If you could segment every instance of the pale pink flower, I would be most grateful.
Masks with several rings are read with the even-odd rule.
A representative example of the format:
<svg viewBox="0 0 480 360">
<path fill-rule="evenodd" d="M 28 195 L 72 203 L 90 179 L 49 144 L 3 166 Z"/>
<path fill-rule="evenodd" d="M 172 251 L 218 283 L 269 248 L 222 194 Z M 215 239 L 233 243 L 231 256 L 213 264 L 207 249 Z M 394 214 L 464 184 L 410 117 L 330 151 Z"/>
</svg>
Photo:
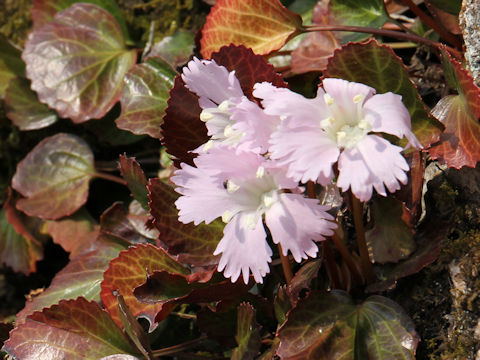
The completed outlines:
<svg viewBox="0 0 480 360">
<path fill-rule="evenodd" d="M 253 152 L 219 145 L 202 154 L 194 160 L 196 168 L 183 163 L 181 169 L 176 171 L 171 180 L 177 185 L 176 191 L 183 195 L 175 202 L 179 212 L 179 220 L 184 223 L 192 222 L 196 225 L 202 222 L 209 223 L 220 216 L 225 223 L 224 235 L 213 254 L 222 254 L 217 270 L 224 271 L 225 276 L 235 282 L 242 273 L 244 283 L 248 283 L 250 271 L 256 282 L 262 282 L 262 277 L 268 273 L 272 252 L 266 240 L 267 235 L 263 225 L 264 221 L 272 236 L 273 242 L 281 244 L 284 256 L 290 251 L 296 261 L 316 256 L 318 249 L 314 241 L 324 240 L 324 235 L 332 235 L 332 229 L 336 227 L 332 217 L 326 212 L 327 207 L 321 206 L 316 199 L 308 199 L 299 193 L 298 183 L 287 177 L 284 170 L 275 166 L 275 163 Z M 284 189 L 291 190 L 287 194 Z"/>
<path fill-rule="evenodd" d="M 386 133 L 401 138 L 406 137 L 410 145 L 417 149 L 422 147 L 411 130 L 410 116 L 399 95 L 388 93 L 375 95 L 375 89 L 362 84 L 339 79 L 323 79 L 323 89 L 319 88 L 316 98 L 308 99 L 287 89 L 277 88 L 269 83 L 255 84 L 254 96 L 260 98 L 267 114 L 280 116 L 283 120 L 271 137 L 270 146 L 271 157 L 288 168 L 287 175 L 300 182 L 316 181 L 323 185 L 328 184 L 334 177 L 333 165 L 338 162 L 338 174 L 337 185 L 344 191 L 350 189 L 356 197 L 364 202 L 371 198 L 373 188 L 383 196 L 387 195 L 385 187 L 391 192 L 398 190 L 407 180 L 408 164 L 401 154 L 402 148 L 394 145 L 376 133 Z"/>
<path fill-rule="evenodd" d="M 194 93 L 199 96 L 199 104 L 202 109 L 200 119 L 205 122 L 211 140 L 196 151 L 206 150 L 218 143 L 247 149 L 261 153 L 267 152 L 268 147 L 268 141 L 273 130 L 279 122 L 279 117 L 265 114 L 261 108 L 254 102 L 250 101 L 244 94 L 240 84 L 235 75 L 235 71 L 230 72 L 223 66 L 218 65 L 214 60 L 201 60 L 194 58 L 183 70 L 182 78 L 187 88 Z"/>
</svg>

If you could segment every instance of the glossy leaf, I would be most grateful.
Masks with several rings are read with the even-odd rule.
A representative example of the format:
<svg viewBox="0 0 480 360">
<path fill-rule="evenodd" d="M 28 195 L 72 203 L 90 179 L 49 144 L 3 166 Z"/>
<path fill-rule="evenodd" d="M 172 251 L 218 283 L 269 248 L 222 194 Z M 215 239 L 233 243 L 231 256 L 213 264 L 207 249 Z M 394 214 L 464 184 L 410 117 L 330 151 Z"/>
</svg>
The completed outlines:
<svg viewBox="0 0 480 360">
<path fill-rule="evenodd" d="M 47 221 L 45 225 L 45 232 L 51 236 L 54 242 L 60 245 L 66 251 L 70 253 L 70 258 L 73 258 L 86 249 L 97 239 L 98 235 L 99 227 L 86 211 L 81 211 L 76 213 L 71 217 L 56 221 Z"/>
<path fill-rule="evenodd" d="M 383 0 L 331 0 L 330 5 L 332 14 L 336 23 L 344 25 L 361 26 L 366 27 L 381 28 L 389 19 L 389 18 L 384 6 Z M 360 33 L 349 33 L 351 34 L 341 36 L 343 42 L 354 41 L 358 41 L 366 38 L 368 35 Z"/>
<path fill-rule="evenodd" d="M 139 163 L 135 159 L 134 157 L 130 157 L 130 158 L 125 155 L 120 155 L 119 160 L 119 168 L 122 176 L 126 182 L 134 198 L 140 203 L 143 208 L 147 211 L 149 210 L 148 204 L 149 200 L 148 198 L 147 181 L 146 177 Z"/>
<path fill-rule="evenodd" d="M 84 3 L 76 3 L 69 8 L 58 13 L 53 20 L 31 33 L 26 43 L 22 57 L 26 64 L 26 75 L 32 82 L 32 89 L 36 91 L 40 100 L 56 110 L 61 117 L 70 118 L 77 124 L 93 118 L 100 118 L 106 114 L 120 97 L 125 72 L 136 62 L 136 51 L 125 49 L 125 40 L 120 26 L 112 15 L 96 5 Z"/>
<path fill-rule="evenodd" d="M 66 9 L 75 3 L 87 3 L 96 5 L 104 9 L 113 16 L 120 25 L 126 37 L 129 37 L 125 20 L 115 0 L 41 0 L 32 0 L 32 6 L 31 13 L 34 29 L 38 29 L 47 23 L 54 20 L 54 17 L 56 13 Z"/>
<path fill-rule="evenodd" d="M 212 9 L 202 30 L 201 47 L 201 53 L 204 58 L 210 58 L 213 52 L 218 51 L 222 46 L 232 44 L 237 45 L 241 44 L 252 49 L 257 54 L 265 55 L 279 49 L 295 34 L 302 23 L 301 17 L 287 10 L 279 0 L 218 0 Z"/>
<path fill-rule="evenodd" d="M 0 36 L 0 47 L 2 50 L 0 53 L 0 99 L 3 99 L 10 81 L 11 80 L 18 76 L 22 76 L 25 70 L 25 66 L 21 58 L 21 52 L 10 44 L 4 36 Z"/>
<path fill-rule="evenodd" d="M 183 162 L 193 165 L 194 156 L 190 151 L 197 148 L 208 140 L 207 130 L 204 122 L 200 120 L 201 109 L 198 103 L 198 97 L 186 88 L 180 76 L 175 79 L 175 85 L 171 92 L 162 127 L 164 139 L 163 141 L 168 153 L 173 156 L 177 167 Z M 253 100 L 253 87 L 255 83 L 267 81 L 278 87 L 283 87 L 287 86 L 280 75 L 276 73 L 272 65 L 267 63 L 263 57 L 255 54 L 244 46 L 229 45 L 221 48 L 219 52 L 212 54 L 212 58 L 220 65 L 224 66 L 230 71 L 234 71 L 246 96 Z"/>
<path fill-rule="evenodd" d="M 327 64 L 328 60 L 333 54 L 334 50 L 340 47 L 339 33 L 328 31 L 315 31 L 307 34 L 300 44 L 291 52 L 291 71 L 298 74 L 311 71 L 323 71 Z M 320 1 L 314 7 L 312 18 L 313 25 L 329 25 L 332 23 L 330 7 L 328 2 Z"/>
<path fill-rule="evenodd" d="M 256 311 L 249 303 L 243 303 L 238 307 L 237 326 L 237 330 L 235 338 L 239 346 L 233 350 L 231 358 L 233 360 L 246 360 L 255 359 L 259 351 L 261 344 L 260 330 L 259 326 L 256 322 L 255 317 Z"/>
<path fill-rule="evenodd" d="M 322 262 L 321 259 L 316 259 L 308 262 L 301 267 L 296 273 L 288 287 L 289 296 L 290 295 L 293 302 L 297 301 L 302 290 L 309 287 L 313 279 L 316 278 Z"/>
<path fill-rule="evenodd" d="M 45 105 L 39 102 L 36 93 L 30 89 L 30 82 L 23 78 L 15 78 L 10 81 L 5 97 L 6 115 L 12 122 L 16 126 L 21 130 L 35 130 L 47 127 L 57 121 L 57 115 Z"/>
<path fill-rule="evenodd" d="M 414 84 L 410 81 L 408 73 L 400 58 L 395 55 L 391 48 L 385 45 L 380 45 L 373 40 L 363 44 L 348 44 L 335 52 L 323 74 L 324 78 L 333 77 L 363 83 L 376 89 L 377 93 L 392 92 L 402 96 L 404 104 L 408 108 L 412 122 L 412 129 L 419 141 L 426 147 L 438 140 L 443 127 L 438 121 L 428 115 Z"/>
<path fill-rule="evenodd" d="M 174 68 L 184 65 L 189 59 L 194 51 L 195 43 L 195 37 L 192 32 L 182 29 L 178 29 L 175 33 L 162 39 L 160 42 L 154 44 L 147 58 L 154 57 L 161 57 Z"/>
<path fill-rule="evenodd" d="M 179 262 L 196 266 L 209 265 L 214 265 L 218 263 L 219 256 L 213 256 L 213 253 L 218 243 L 223 236 L 223 231 L 224 223 L 218 220 L 207 225 L 203 223 L 197 226 L 191 224 L 184 224 L 178 221 L 178 211 L 174 204 L 179 195 L 169 186 L 158 179 L 151 179 L 148 187 L 151 201 L 150 205 L 155 227 L 160 231 L 160 240 L 167 245 L 169 253 L 176 255 Z"/>
<path fill-rule="evenodd" d="M 122 203 L 116 202 L 101 215 L 100 223 L 101 233 L 129 245 L 140 243 L 147 243 L 152 242 L 158 237 L 158 231 L 155 229 L 148 229 L 145 225 L 149 218 L 148 214 L 139 206 L 138 202 L 133 201 L 127 210 Z"/>
<path fill-rule="evenodd" d="M 4 264 L 10 267 L 16 272 L 21 272 L 27 274 L 36 271 L 36 261 L 43 259 L 43 248 L 41 243 L 33 236 L 31 231 L 27 227 L 25 223 L 25 216 L 16 210 L 11 194 L 9 191 L 9 195 L 4 207 L 0 211 L 0 263 Z"/>
<path fill-rule="evenodd" d="M 379 263 L 396 262 L 407 258 L 416 248 L 416 244 L 413 238 L 412 228 L 404 221 L 403 216 L 406 210 L 402 202 L 392 198 L 385 198 L 375 197 L 373 201 L 371 210 L 374 221 L 374 227 L 365 233 L 367 243 L 373 254 L 374 261 Z"/>
<path fill-rule="evenodd" d="M 292 304 L 289 298 L 288 286 L 284 285 L 285 286 L 280 286 L 274 300 L 274 311 L 276 319 L 279 325 L 283 324 L 286 320 L 288 311 L 292 308 Z"/>
<path fill-rule="evenodd" d="M 398 280 L 402 278 L 416 273 L 436 260 L 440 252 L 443 242 L 447 237 L 452 224 L 441 222 L 434 220 L 422 228 L 416 233 L 415 238 L 418 248 L 409 258 L 398 263 L 392 266 L 382 266 L 383 278 L 379 282 L 369 285 L 366 290 L 369 292 L 379 292 L 394 288 Z"/>
<path fill-rule="evenodd" d="M 462 68 L 461 64 L 452 58 L 444 51 L 442 54 L 442 60 L 446 76 L 450 86 L 457 90 L 458 95 L 450 95 L 442 98 L 432 110 L 432 115 L 439 119 L 445 126 L 445 131 L 441 136 L 438 144 L 434 144 L 428 151 L 431 157 L 447 165 L 458 169 L 464 166 L 475 167 L 480 158 L 480 126 L 479 122 L 480 114 L 480 88 L 476 86 L 472 77 L 466 70 Z"/>
<path fill-rule="evenodd" d="M 144 304 L 139 302 L 133 294 L 135 288 L 145 283 L 147 276 L 156 270 L 161 271 L 167 271 L 173 274 L 182 274 L 187 275 L 191 272 L 172 258 L 163 250 L 150 245 L 145 245 L 139 244 L 127 250 L 120 252 L 119 256 L 115 259 L 111 261 L 110 265 L 104 275 L 104 279 L 101 284 L 101 299 L 103 304 L 117 324 L 121 327 L 121 321 L 118 314 L 118 303 L 116 294 L 121 294 L 130 310 L 135 317 L 144 317 L 150 322 L 150 330 L 156 328 L 155 317 L 162 307 L 162 303 L 152 304 Z"/>
<path fill-rule="evenodd" d="M 364 359 L 378 360 L 382 359 L 397 360 L 415 359 L 415 352 L 419 339 L 414 329 L 414 324 L 400 306 L 388 298 L 377 296 L 371 296 L 362 304 L 357 306 L 346 292 L 339 291 L 313 292 L 305 299 L 300 301 L 296 307 L 289 313 L 287 321 L 278 331 L 280 343 L 277 353 L 282 360 L 291 359 L 327 359 L 331 360 Z"/>
<path fill-rule="evenodd" d="M 100 301 L 100 284 L 103 279 L 103 274 L 107 268 L 111 259 L 115 258 L 125 247 L 116 243 L 101 238 L 94 243 L 92 247 L 75 257 L 61 270 L 55 275 L 49 287 L 31 301 L 27 301 L 25 306 L 17 315 L 17 323 L 23 322 L 28 315 L 57 303 L 63 299 L 74 299 L 80 296 L 98 302 Z"/>
<path fill-rule="evenodd" d="M 95 172 L 93 162 L 93 155 L 88 145 L 81 139 L 76 136 L 68 134 L 58 134 L 51 137 L 45 138 L 18 164 L 17 170 L 12 180 L 12 187 L 27 198 L 17 201 L 17 208 L 31 216 L 35 216 L 45 219 L 55 219 L 72 214 L 87 201 L 89 182 Z"/>
<path fill-rule="evenodd" d="M 10 333 L 10 339 L 6 341 L 3 348 L 7 353 L 15 358 L 27 360 L 43 360 L 60 359 L 81 360 L 90 359 L 95 360 L 110 355 L 121 353 L 133 355 L 139 354 L 132 346 L 125 335 L 109 316 L 97 303 L 81 298 L 75 300 L 62 300 L 58 304 L 29 315 L 25 321 Z"/>
<path fill-rule="evenodd" d="M 126 73 L 124 81 L 125 83 L 120 100 L 122 107 L 122 111 L 120 117 L 114 121 L 120 129 L 127 130 L 138 135 L 146 134 L 154 138 L 161 139 L 161 126 L 167 105 L 170 90 L 173 86 L 174 80 L 176 73 L 167 63 L 160 58 L 155 58 L 151 57 L 145 63 L 137 64 Z"/>
</svg>

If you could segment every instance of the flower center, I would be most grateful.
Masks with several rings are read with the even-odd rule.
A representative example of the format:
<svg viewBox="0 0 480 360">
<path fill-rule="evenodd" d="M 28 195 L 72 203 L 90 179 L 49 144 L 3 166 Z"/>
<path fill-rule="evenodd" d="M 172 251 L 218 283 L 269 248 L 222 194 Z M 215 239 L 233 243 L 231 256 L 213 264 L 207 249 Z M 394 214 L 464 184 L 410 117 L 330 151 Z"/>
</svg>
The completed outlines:
<svg viewBox="0 0 480 360">
<path fill-rule="evenodd" d="M 329 94 L 325 94 L 324 99 L 329 111 L 329 116 L 320 121 L 320 127 L 331 139 L 335 141 L 340 148 L 349 148 L 353 147 L 367 135 L 371 129 L 371 125 L 363 117 L 363 103 L 366 95 L 358 94 L 353 97 L 351 103 L 346 102 L 337 103 Z"/>
<path fill-rule="evenodd" d="M 232 114 L 230 110 L 236 105 L 229 100 L 225 100 L 216 107 L 203 109 L 200 115 L 200 119 L 205 122 L 208 130 L 208 135 L 210 135 L 213 140 L 217 140 L 228 145 L 236 145 L 246 133 L 244 133 L 234 128 L 235 121 L 231 119 Z"/>
</svg>

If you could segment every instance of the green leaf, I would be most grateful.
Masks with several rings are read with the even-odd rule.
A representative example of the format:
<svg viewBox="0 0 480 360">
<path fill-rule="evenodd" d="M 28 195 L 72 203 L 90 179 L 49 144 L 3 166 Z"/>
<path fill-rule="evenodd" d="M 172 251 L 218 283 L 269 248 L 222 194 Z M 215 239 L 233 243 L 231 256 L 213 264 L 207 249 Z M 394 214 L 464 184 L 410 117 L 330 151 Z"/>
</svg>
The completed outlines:
<svg viewBox="0 0 480 360">
<path fill-rule="evenodd" d="M 461 9 L 462 5 L 462 0 L 428 0 L 427 2 L 439 8 L 440 9 L 455 15 L 458 15 Z"/>
<path fill-rule="evenodd" d="M 402 202 L 392 198 L 375 197 L 373 201 L 371 210 L 374 221 L 374 228 L 365 232 L 367 243 L 373 254 L 374 261 L 379 263 L 396 262 L 407 258 L 416 248 L 416 244 L 413 238 L 412 230 L 402 217 L 406 211 L 405 207 Z"/>
<path fill-rule="evenodd" d="M 392 92 L 402 96 L 403 102 L 409 111 L 412 123 L 412 130 L 425 148 L 438 140 L 443 127 L 441 123 L 429 116 L 414 84 L 410 81 L 408 72 L 400 58 L 396 56 L 391 48 L 385 45 L 380 45 L 373 40 L 363 44 L 348 44 L 336 51 L 334 55 L 329 61 L 323 77 L 340 78 L 350 81 L 362 83 L 375 88 L 378 93 Z M 407 144 L 403 141 L 402 145 Z"/>
<path fill-rule="evenodd" d="M 47 360 L 58 359 L 81 360 L 96 360 L 109 355 L 119 354 L 140 355 L 133 347 L 126 336 L 103 309 L 96 303 L 80 297 L 75 300 L 62 300 L 58 304 L 29 315 L 26 320 L 10 333 L 10 339 L 5 342 L 3 349 L 12 357 L 24 360 Z"/>
<path fill-rule="evenodd" d="M 195 36 L 192 32 L 181 29 L 177 29 L 173 35 L 165 37 L 159 42 L 154 44 L 147 58 L 148 59 L 152 57 L 161 57 L 174 68 L 184 65 L 190 58 L 193 52 L 195 45 Z"/>
<path fill-rule="evenodd" d="M 233 350 L 231 358 L 233 360 L 248 360 L 255 359 L 259 351 L 261 345 L 260 328 L 255 319 L 255 310 L 249 303 L 243 303 L 238 307 L 237 330 L 235 338 L 239 346 Z"/>
<path fill-rule="evenodd" d="M 383 0 L 331 0 L 330 5 L 331 11 L 336 23 L 345 25 L 380 28 L 389 20 L 388 13 L 386 12 Z M 342 42 L 357 41 L 365 39 L 368 35 L 357 33 L 350 33 L 350 34 L 342 36 Z"/>
<path fill-rule="evenodd" d="M 85 3 L 94 4 L 104 9 L 112 15 L 120 25 L 126 38 L 129 38 L 125 20 L 115 0 L 33 0 L 33 5 L 31 11 L 32 18 L 34 29 L 37 29 L 49 22 L 53 20 L 56 13 L 66 9 L 76 3 Z"/>
<path fill-rule="evenodd" d="M 17 315 L 17 323 L 23 322 L 28 315 L 57 303 L 63 299 L 74 299 L 80 296 L 98 302 L 100 301 L 100 284 L 103 279 L 103 274 L 108 267 L 110 260 L 116 257 L 120 251 L 125 249 L 125 247 L 114 242 L 99 238 L 93 245 L 91 249 L 86 250 L 82 253 L 75 257 L 60 271 L 54 277 L 49 287 L 31 301 L 27 302 L 25 307 Z"/>
<path fill-rule="evenodd" d="M 362 359 L 379 360 L 384 359 L 397 360 L 415 359 L 415 352 L 419 339 L 414 329 L 414 324 L 400 306 L 388 298 L 373 295 L 360 305 L 356 305 L 346 292 L 334 290 L 330 292 L 312 292 L 289 313 L 287 320 L 277 333 L 281 343 L 277 353 L 282 360 L 297 359 L 306 359 L 353 360 Z"/>
<path fill-rule="evenodd" d="M 428 151 L 431 157 L 445 163 L 448 167 L 453 167 L 458 169 L 464 166 L 475 167 L 480 159 L 480 126 L 479 122 L 480 114 L 480 88 L 475 84 L 473 79 L 467 70 L 463 69 L 461 64 L 450 56 L 446 51 L 442 51 L 442 61 L 445 71 L 446 78 L 450 86 L 457 90 L 458 95 L 449 95 L 441 99 L 432 110 L 432 115 L 439 119 L 445 126 L 445 132 L 441 135 L 439 143 L 433 145 Z"/>
<path fill-rule="evenodd" d="M 37 92 L 40 101 L 55 109 L 61 117 L 70 118 L 77 124 L 93 118 L 101 118 L 106 114 L 120 97 L 125 74 L 136 61 L 136 51 L 126 49 L 124 36 L 121 28 L 115 18 L 102 8 L 92 4 L 76 3 L 69 8 L 58 13 L 52 21 L 31 33 L 26 43 L 22 57 L 26 64 L 26 75 L 32 82 L 32 89 Z"/>
<path fill-rule="evenodd" d="M 162 308 L 162 303 L 150 304 L 140 303 L 133 294 L 135 288 L 145 283 L 147 276 L 155 271 L 167 271 L 174 274 L 182 274 L 186 275 L 190 274 L 189 269 L 180 264 L 171 257 L 163 250 L 150 245 L 139 244 L 127 250 L 120 252 L 119 256 L 115 259 L 111 261 L 110 266 L 104 274 L 104 279 L 101 284 L 101 299 L 104 306 L 118 325 L 122 326 L 118 311 L 118 305 L 117 294 L 121 294 L 130 310 L 135 317 L 144 317 L 150 322 L 150 331 L 156 327 L 155 316 Z"/>
<path fill-rule="evenodd" d="M 279 325 L 283 324 L 286 320 L 288 311 L 292 308 L 292 303 L 290 302 L 288 290 L 286 285 L 279 287 L 277 295 L 275 296 L 274 305 L 274 310 L 275 316 Z"/>
<path fill-rule="evenodd" d="M 149 185 L 151 214 L 154 219 L 154 224 L 160 232 L 160 240 L 166 244 L 170 253 L 176 255 L 179 262 L 197 266 L 214 265 L 218 263 L 219 256 L 214 256 L 213 253 L 218 243 L 223 236 L 224 223 L 219 220 L 214 221 L 207 225 L 203 223 L 196 226 L 192 224 L 184 224 L 178 221 L 178 211 L 174 204 L 179 195 L 172 188 L 158 179 L 151 179 Z"/>
<path fill-rule="evenodd" d="M 218 51 L 222 46 L 232 44 L 237 45 L 241 44 L 251 49 L 257 54 L 266 55 L 281 48 L 296 32 L 302 23 L 301 17 L 291 12 L 284 7 L 279 0 L 257 0 L 253 1 L 237 0 L 217 0 L 208 17 L 202 30 L 201 47 L 201 53 L 204 58 L 210 58 L 213 52 Z"/>
<path fill-rule="evenodd" d="M 21 59 L 21 52 L 10 44 L 4 36 L 0 36 L 0 47 L 2 50 L 0 53 L 0 99 L 4 98 L 7 88 L 11 79 L 13 79 L 18 76 L 23 76 L 25 69 L 25 65 Z"/>
<path fill-rule="evenodd" d="M 34 130 L 47 127 L 57 121 L 57 115 L 44 104 L 43 104 L 38 101 L 37 94 L 30 89 L 30 82 L 23 78 L 16 78 L 11 80 L 6 92 L 5 97 L 6 116 L 21 130 Z"/>
<path fill-rule="evenodd" d="M 119 164 L 120 172 L 122 176 L 125 180 L 133 196 L 141 205 L 146 211 L 149 211 L 149 207 L 148 204 L 149 200 L 148 198 L 147 181 L 146 177 L 139 163 L 135 160 L 134 156 L 129 158 L 125 155 L 120 155 L 119 160 L 120 158 Z"/>
<path fill-rule="evenodd" d="M 31 216 L 35 216 L 45 219 L 55 219 L 72 214 L 87 201 L 89 182 L 94 175 L 93 155 L 88 145 L 81 139 L 76 136 L 68 134 L 58 134 L 42 140 L 18 165 L 17 170 L 12 180 L 12 187 L 27 198 L 17 201 L 17 208 Z"/>
<path fill-rule="evenodd" d="M 9 191 L 7 200 L 0 212 L 0 263 L 4 264 L 10 267 L 16 272 L 21 272 L 25 274 L 29 274 L 36 271 L 36 261 L 43 259 L 43 249 L 42 245 L 33 235 L 26 225 L 25 215 L 17 211 L 13 202 L 11 191 Z"/>
<path fill-rule="evenodd" d="M 173 68 L 160 58 L 150 58 L 144 63 L 136 65 L 126 73 L 124 81 L 125 83 L 120 100 L 122 107 L 122 111 L 120 116 L 115 122 L 120 129 L 127 130 L 135 134 L 140 135 L 146 134 L 154 138 L 158 139 L 162 138 L 160 125 L 162 125 L 170 89 L 173 87 L 174 79 L 177 74 Z"/>
</svg>

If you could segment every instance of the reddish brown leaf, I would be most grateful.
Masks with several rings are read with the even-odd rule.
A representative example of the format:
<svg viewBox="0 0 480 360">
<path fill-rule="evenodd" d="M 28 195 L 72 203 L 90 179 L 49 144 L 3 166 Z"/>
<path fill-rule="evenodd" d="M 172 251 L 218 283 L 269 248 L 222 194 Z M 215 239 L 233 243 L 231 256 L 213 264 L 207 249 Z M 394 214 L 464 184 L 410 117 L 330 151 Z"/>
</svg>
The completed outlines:
<svg viewBox="0 0 480 360">
<path fill-rule="evenodd" d="M 45 219 L 55 219 L 72 214 L 87 201 L 89 182 L 95 172 L 93 162 L 93 154 L 88 145 L 81 139 L 76 136 L 68 134 L 58 134 L 51 137 L 45 138 L 18 164 L 16 172 L 12 180 L 12 187 L 27 198 L 17 201 L 17 208 L 31 216 L 35 216 Z"/>
<path fill-rule="evenodd" d="M 9 191 L 7 200 L 2 210 L 0 210 L 0 263 L 7 265 L 17 272 L 28 274 L 36 271 L 36 261 L 43 259 L 43 247 L 39 240 L 34 237 L 33 233 L 27 224 L 28 220 L 25 215 L 16 210 L 11 191 Z"/>
<path fill-rule="evenodd" d="M 87 212 L 76 212 L 73 216 L 57 221 L 46 221 L 46 231 L 52 238 L 54 242 L 62 246 L 64 250 L 70 253 L 70 258 L 72 259 L 87 248 L 97 239 L 99 228 Z"/>
<path fill-rule="evenodd" d="M 90 302 L 81 297 L 75 300 L 63 300 L 49 308 L 45 308 L 42 312 L 36 312 L 28 316 L 24 323 L 20 325 L 10 333 L 10 339 L 6 341 L 3 348 L 7 353 L 15 358 L 26 360 L 38 360 L 69 359 L 73 360 L 98 359 L 110 355 L 121 353 L 135 355 L 140 355 L 132 346 L 125 335 L 104 310 L 95 302 Z"/>
<path fill-rule="evenodd" d="M 302 23 L 301 17 L 287 10 L 279 0 L 218 0 L 212 9 L 202 30 L 201 53 L 204 58 L 209 58 L 213 52 L 218 51 L 222 46 L 231 44 L 241 44 L 253 49 L 254 53 L 265 55 L 281 48 L 295 34 Z"/>
<path fill-rule="evenodd" d="M 121 294 L 130 310 L 135 317 L 144 317 L 149 321 L 151 331 L 156 327 L 155 317 L 162 307 L 162 303 L 152 304 L 145 304 L 138 302 L 133 293 L 135 288 L 145 283 L 147 276 L 155 271 L 167 271 L 173 274 L 182 274 L 187 275 L 191 272 L 188 269 L 177 262 L 162 250 L 151 245 L 145 245 L 139 244 L 125 251 L 120 252 L 119 256 L 115 259 L 111 261 L 110 265 L 104 275 L 104 279 L 101 284 L 101 299 L 103 304 L 117 324 L 121 327 L 121 323 L 118 313 L 118 303 L 116 294 Z"/>
<path fill-rule="evenodd" d="M 466 70 L 462 68 L 461 64 L 451 57 L 445 50 L 442 54 L 442 59 L 448 81 L 451 86 L 456 89 L 459 95 L 450 95 L 442 98 L 432 110 L 432 115 L 439 119 L 445 126 L 445 132 L 441 135 L 439 143 L 433 145 L 428 151 L 431 157 L 447 165 L 458 169 L 464 166 L 475 167 L 480 158 L 480 125 L 478 121 L 480 117 L 480 88 L 476 86 L 472 77 Z"/>
<path fill-rule="evenodd" d="M 410 81 L 408 72 L 400 58 L 396 56 L 392 49 L 386 45 L 380 45 L 374 40 L 362 44 L 354 43 L 348 44 L 336 51 L 330 60 L 323 76 L 328 77 L 340 78 L 365 84 L 376 89 L 377 93 L 392 92 L 402 96 L 402 101 L 408 109 L 412 120 L 412 129 L 419 141 L 426 147 L 438 140 L 443 126 L 435 119 L 429 116 L 414 84 Z"/>
<path fill-rule="evenodd" d="M 151 179 L 148 186 L 151 200 L 150 205 L 151 213 L 154 218 L 154 224 L 160 232 L 160 240 L 167 245 L 169 253 L 176 255 L 178 260 L 182 263 L 198 266 L 213 265 L 218 264 L 219 256 L 213 256 L 213 253 L 218 243 L 223 236 L 223 231 L 224 223 L 218 220 L 207 225 L 203 223 L 197 226 L 191 224 L 184 224 L 178 221 L 178 211 L 174 204 L 178 196 L 171 187 L 167 185 L 158 179 Z"/>
<path fill-rule="evenodd" d="M 242 360 L 255 359 L 258 354 L 261 345 L 260 328 L 255 319 L 256 310 L 248 303 L 243 303 L 238 307 L 237 324 L 237 330 L 235 338 L 239 347 L 233 349 L 231 359 L 234 360 Z"/>
<path fill-rule="evenodd" d="M 198 104 L 198 97 L 186 88 L 180 76 L 175 79 L 175 85 L 171 92 L 162 127 L 164 139 L 163 141 L 168 153 L 174 156 L 177 168 L 182 161 L 193 166 L 194 155 L 190 152 L 206 142 L 208 138 L 206 126 L 200 119 L 201 108 Z M 222 47 L 219 52 L 212 54 L 212 58 L 220 65 L 224 66 L 230 71 L 234 71 L 246 96 L 254 100 L 252 93 L 254 84 L 265 81 L 270 82 L 279 88 L 287 86 L 280 75 L 276 73 L 272 65 L 267 63 L 263 57 L 255 54 L 244 46 L 231 45 Z"/>
<path fill-rule="evenodd" d="M 135 134 L 140 135 L 146 134 L 154 138 L 161 139 L 161 126 L 167 105 L 167 100 L 169 96 L 169 92 L 173 85 L 176 73 L 170 65 L 160 58 L 156 58 L 150 57 L 145 63 L 137 64 L 127 72 L 124 79 L 125 83 L 120 100 L 122 107 L 122 112 L 115 122 L 120 129 L 127 130 Z"/>
<path fill-rule="evenodd" d="M 321 265 L 321 259 L 317 259 L 310 261 L 301 267 L 296 273 L 288 287 L 288 292 L 290 296 L 293 304 L 298 300 L 301 290 L 309 287 L 312 280 L 316 278 Z"/>
<path fill-rule="evenodd" d="M 102 8 L 92 4 L 76 3 L 69 8 L 58 13 L 52 21 L 30 33 L 22 57 L 26 64 L 26 75 L 32 82 L 31 88 L 36 91 L 40 100 L 56 110 L 61 117 L 70 118 L 77 124 L 91 119 L 103 117 L 119 99 L 126 71 L 136 62 L 136 51 L 126 49 L 124 36 L 121 28 L 115 18 L 108 12 Z"/>
<path fill-rule="evenodd" d="M 83 296 L 88 300 L 100 301 L 100 282 L 102 281 L 104 272 L 107 268 L 111 259 L 117 256 L 120 251 L 125 249 L 125 247 L 114 242 L 99 238 L 90 248 L 74 258 L 60 271 L 54 277 L 49 287 L 31 301 L 27 301 L 25 307 L 17 315 L 17 323 L 23 322 L 27 316 L 34 312 L 57 303 L 63 299 L 73 299 L 79 296 Z"/>
<path fill-rule="evenodd" d="M 147 211 L 149 210 L 148 203 L 148 199 L 147 180 L 145 175 L 139 163 L 135 160 L 134 156 L 129 158 L 125 155 L 120 155 L 119 160 L 119 166 L 122 177 L 124 178 L 134 198 L 141 204 L 143 208 Z"/>
</svg>

